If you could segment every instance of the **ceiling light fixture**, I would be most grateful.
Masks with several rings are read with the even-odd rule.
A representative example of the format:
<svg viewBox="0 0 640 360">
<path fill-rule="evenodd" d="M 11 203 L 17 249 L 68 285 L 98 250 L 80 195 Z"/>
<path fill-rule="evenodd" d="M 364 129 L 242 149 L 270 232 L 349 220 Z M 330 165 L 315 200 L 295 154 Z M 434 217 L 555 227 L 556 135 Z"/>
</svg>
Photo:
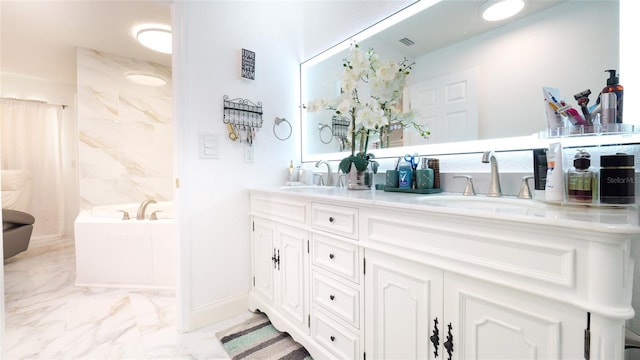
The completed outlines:
<svg viewBox="0 0 640 360">
<path fill-rule="evenodd" d="M 505 19 L 515 15 L 523 9 L 525 4 L 523 0 L 490 0 L 485 2 L 481 8 L 482 18 L 487 21 L 497 21 Z"/>
<path fill-rule="evenodd" d="M 167 54 L 172 54 L 172 35 L 170 27 L 163 25 L 146 25 L 134 28 L 134 35 L 138 42 L 150 49 Z"/>
<path fill-rule="evenodd" d="M 151 74 L 137 73 L 130 73 L 125 75 L 125 76 L 129 81 L 140 85 L 157 87 L 165 85 L 167 82 L 166 80 L 159 76 Z"/>
</svg>

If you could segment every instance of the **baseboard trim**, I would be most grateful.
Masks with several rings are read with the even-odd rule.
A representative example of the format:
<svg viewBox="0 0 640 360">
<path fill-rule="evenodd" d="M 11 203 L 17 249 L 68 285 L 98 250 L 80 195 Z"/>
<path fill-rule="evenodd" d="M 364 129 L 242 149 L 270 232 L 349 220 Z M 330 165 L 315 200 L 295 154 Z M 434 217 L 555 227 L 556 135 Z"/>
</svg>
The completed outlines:
<svg viewBox="0 0 640 360">
<path fill-rule="evenodd" d="M 243 294 L 222 301 L 204 306 L 193 310 L 190 315 L 190 328 L 186 331 L 192 331 L 210 325 L 214 323 L 234 316 L 249 310 L 249 294 Z"/>
</svg>

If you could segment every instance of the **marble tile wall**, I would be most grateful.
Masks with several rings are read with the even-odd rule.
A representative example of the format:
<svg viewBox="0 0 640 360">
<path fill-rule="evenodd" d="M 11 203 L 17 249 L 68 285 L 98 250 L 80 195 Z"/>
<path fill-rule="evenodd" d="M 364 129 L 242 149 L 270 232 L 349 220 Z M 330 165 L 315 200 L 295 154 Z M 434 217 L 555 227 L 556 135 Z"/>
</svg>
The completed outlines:
<svg viewBox="0 0 640 360">
<path fill-rule="evenodd" d="M 137 203 L 145 199 L 171 200 L 173 196 L 173 171 L 172 167 L 173 145 L 172 96 L 171 71 L 169 66 L 81 48 L 77 51 L 78 113 L 78 147 L 79 185 L 81 208 L 89 208 L 93 206 L 126 203 Z M 167 80 L 167 84 L 159 87 L 145 86 L 129 82 L 124 76 L 133 72 L 157 75 Z"/>
</svg>

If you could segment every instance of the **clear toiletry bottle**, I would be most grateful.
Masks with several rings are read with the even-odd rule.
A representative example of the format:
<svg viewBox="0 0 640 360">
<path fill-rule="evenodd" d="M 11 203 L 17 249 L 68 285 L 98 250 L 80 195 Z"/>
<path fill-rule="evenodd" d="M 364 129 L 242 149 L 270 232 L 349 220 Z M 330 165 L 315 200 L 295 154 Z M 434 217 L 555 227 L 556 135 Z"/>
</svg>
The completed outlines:
<svg viewBox="0 0 640 360">
<path fill-rule="evenodd" d="M 589 153 L 581 149 L 576 152 L 573 162 L 573 167 L 570 168 L 567 175 L 568 179 L 567 183 L 568 191 L 568 198 L 569 202 L 591 203 L 596 197 L 594 193 L 597 188 L 597 176 L 593 167 L 591 167 L 591 157 Z"/>
</svg>

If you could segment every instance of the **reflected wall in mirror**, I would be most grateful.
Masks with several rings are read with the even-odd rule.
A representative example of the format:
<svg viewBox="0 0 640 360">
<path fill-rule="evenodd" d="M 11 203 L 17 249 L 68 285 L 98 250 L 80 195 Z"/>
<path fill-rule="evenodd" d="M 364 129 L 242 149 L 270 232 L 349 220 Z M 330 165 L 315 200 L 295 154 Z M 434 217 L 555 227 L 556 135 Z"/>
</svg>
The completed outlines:
<svg viewBox="0 0 640 360">
<path fill-rule="evenodd" d="M 481 1 L 444 0 L 373 36 L 359 42 L 362 48 L 373 48 L 384 61 L 399 61 L 406 58 L 415 63 L 404 92 L 404 108 L 415 110 L 418 120 L 430 127 L 432 136 L 426 141 L 406 128 L 395 143 L 405 146 L 532 135 L 547 128 L 541 87 L 548 86 L 558 88 L 564 101 L 579 109 L 573 95 L 588 89 L 592 91 L 591 104 L 596 102 L 598 94 L 606 84 L 606 69 L 619 69 L 619 4 L 617 0 L 588 1 L 527 0 L 528 13 L 494 24 L 484 23 L 480 16 Z M 330 98 L 339 95 L 343 60 L 347 53 L 346 49 L 321 61 L 313 58 L 301 65 L 301 102 L 305 104 L 320 97 Z M 302 109 L 302 160 L 320 157 L 340 159 L 341 140 L 331 132 L 333 111 L 310 113 Z"/>
</svg>

